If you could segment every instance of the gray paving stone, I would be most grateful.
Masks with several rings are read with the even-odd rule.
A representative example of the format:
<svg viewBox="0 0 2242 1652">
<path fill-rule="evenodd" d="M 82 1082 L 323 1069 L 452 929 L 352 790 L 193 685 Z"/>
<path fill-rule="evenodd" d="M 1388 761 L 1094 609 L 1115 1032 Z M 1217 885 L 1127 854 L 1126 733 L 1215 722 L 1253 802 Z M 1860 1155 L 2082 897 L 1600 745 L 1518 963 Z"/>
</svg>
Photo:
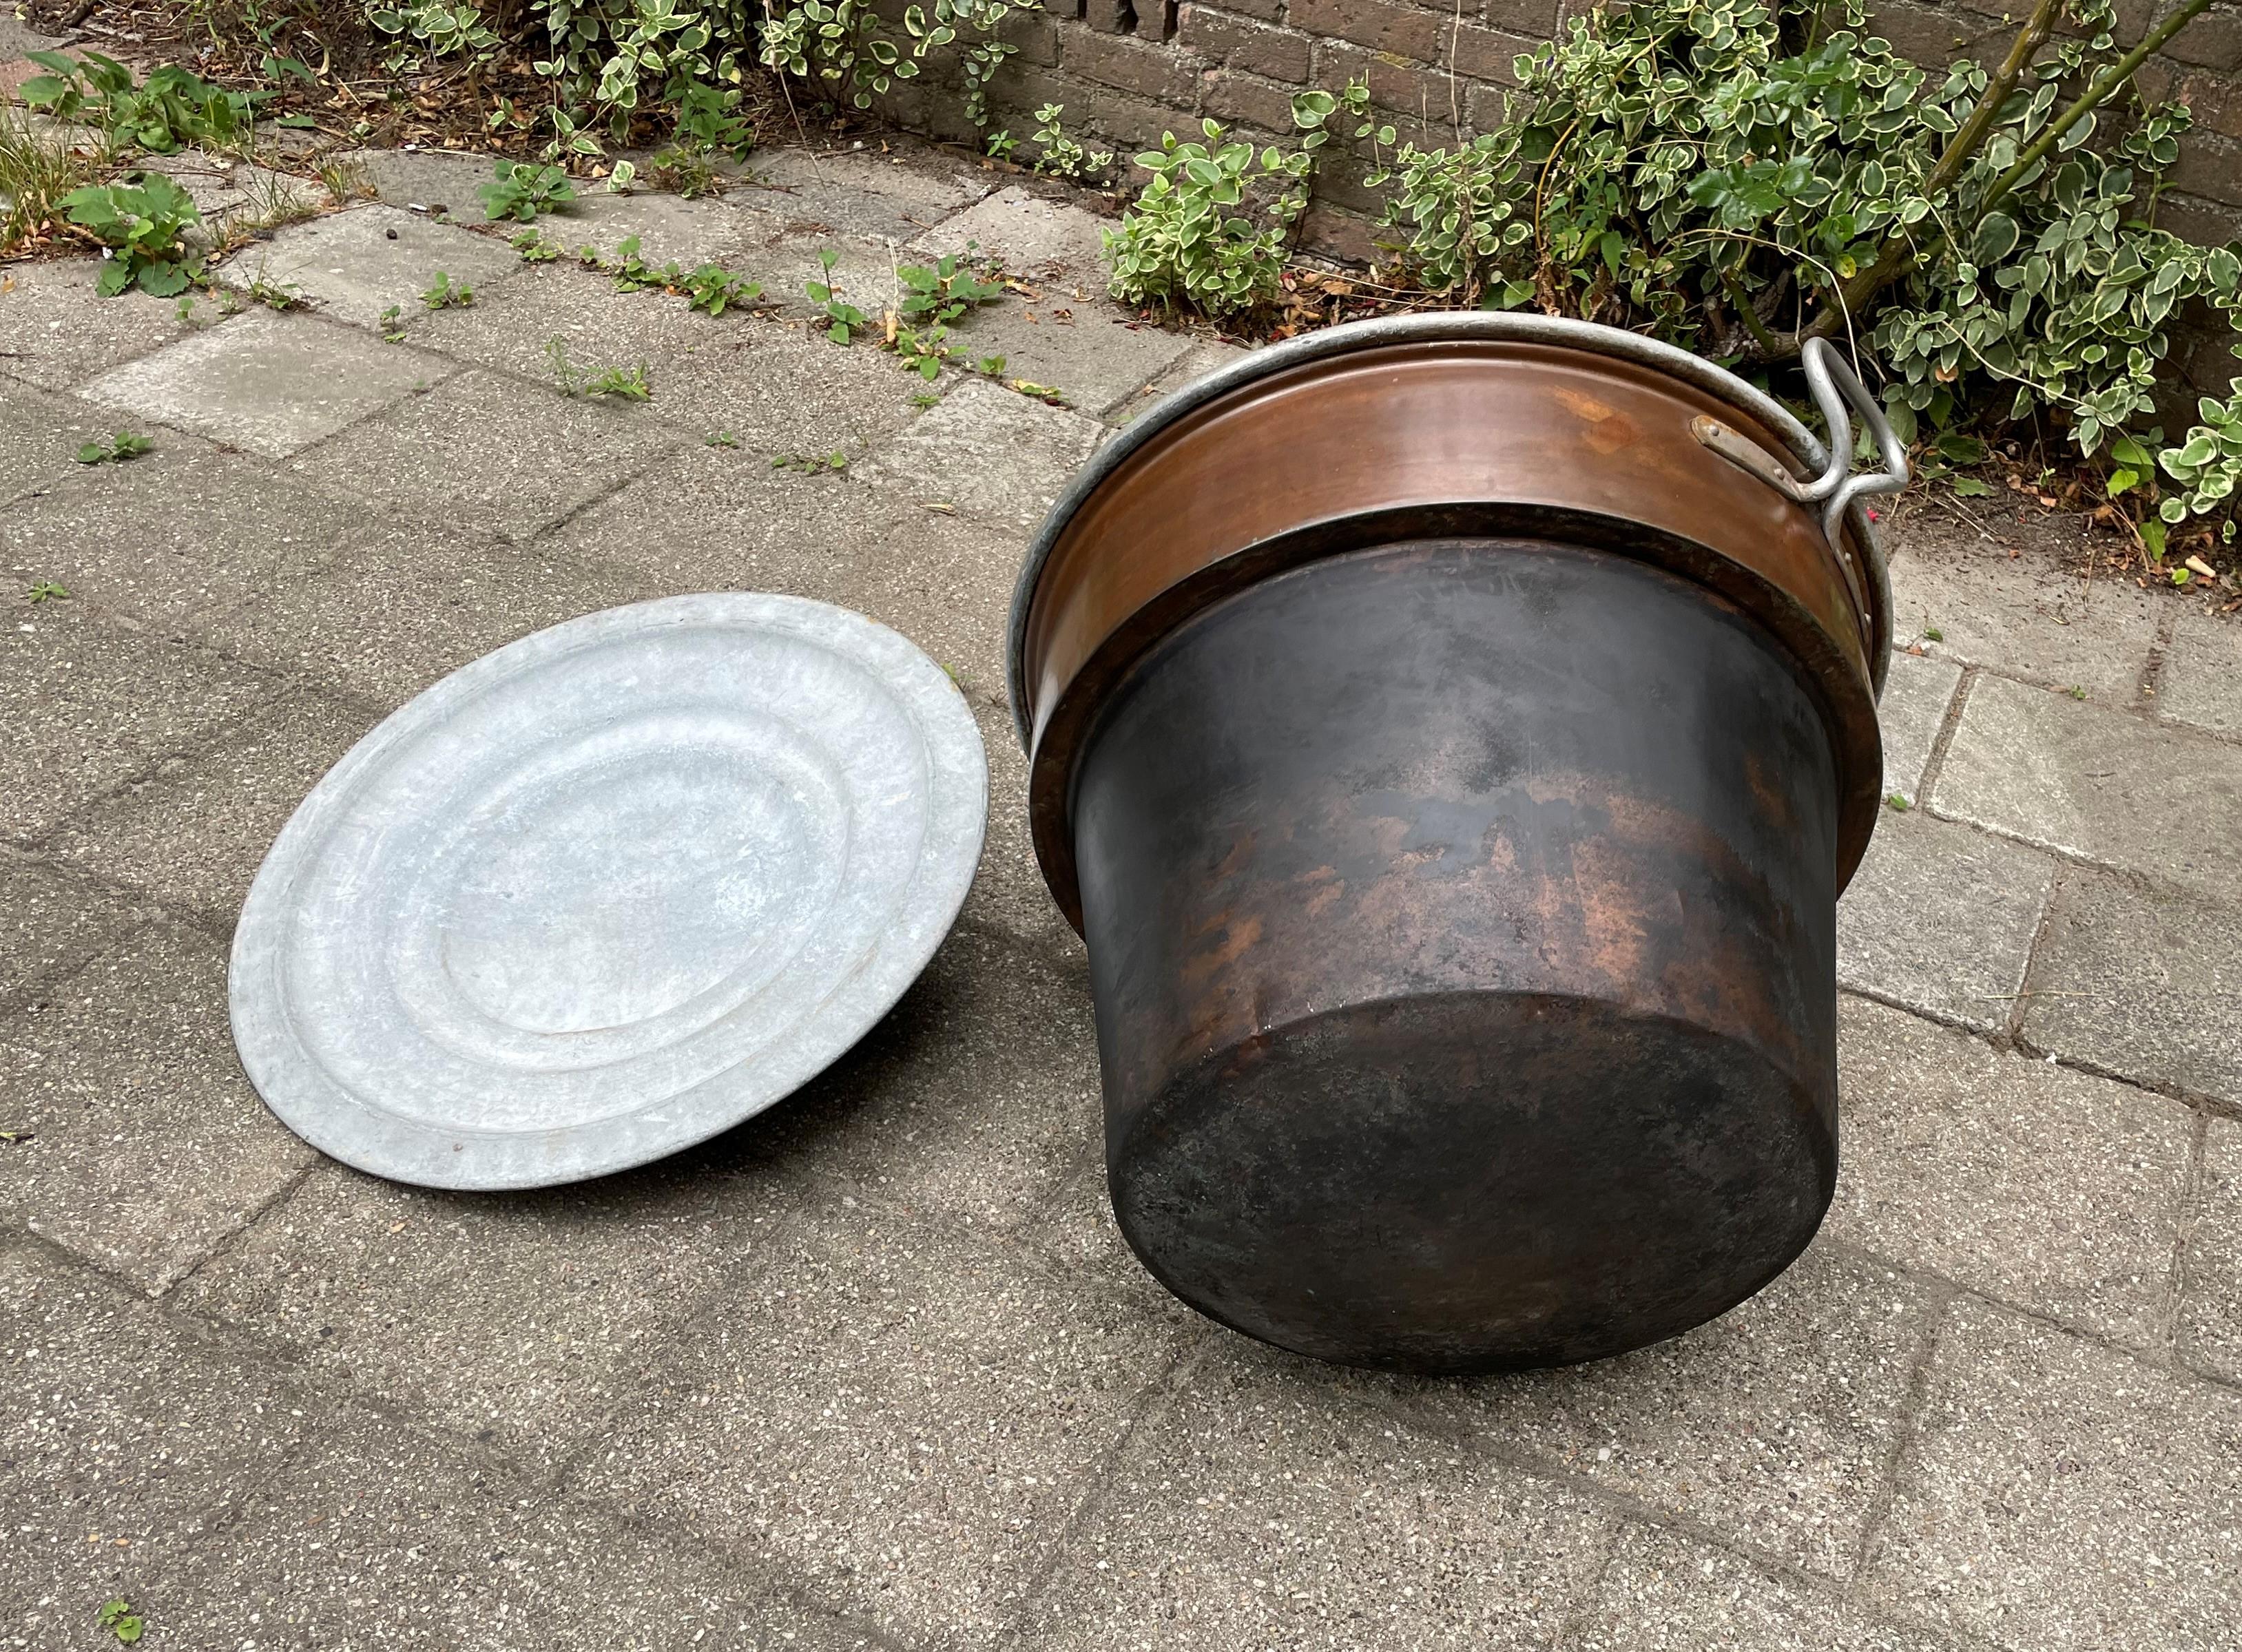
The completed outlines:
<svg viewBox="0 0 2242 1652">
<path fill-rule="evenodd" d="M 1192 346 L 1188 337 L 1143 324 L 1092 295 L 1086 302 L 1049 289 L 1039 302 L 1011 297 L 970 312 L 953 326 L 953 336 L 970 357 L 999 356 L 1004 358 L 1004 376 L 1051 386 L 1062 392 L 1071 406 L 1091 415 L 1102 415 L 1171 366 Z"/>
<path fill-rule="evenodd" d="M 1157 378 L 1109 408 L 1104 414 L 1106 421 L 1118 426 L 1131 423 L 1165 396 L 1251 352 L 1246 348 L 1212 338 L 1191 338 L 1186 350 Z"/>
<path fill-rule="evenodd" d="M 1723 1552 L 1651 1527 L 1632 1524 L 1624 1528 L 1599 1583 L 1593 1605 L 1579 1616 L 1565 1647 L 1582 1652 L 1938 1652 L 1951 1643 L 1916 1629 L 1882 1622 L 1834 1590 L 1809 1589 Z"/>
<path fill-rule="evenodd" d="M 93 804 L 62 826 L 45 843 L 46 854 L 109 880 L 205 911 L 214 924 L 230 930 L 257 870 L 281 828 L 326 771 L 380 719 L 376 708 L 339 698 L 300 691 L 289 693 L 205 742 L 200 750 L 167 760 L 156 772 Z"/>
<path fill-rule="evenodd" d="M 149 1642 L 211 1647 L 345 1644 L 438 1649 L 577 1649 L 579 1652 L 663 1652 L 694 1645 L 828 1652 L 876 1647 L 875 1639 L 788 1597 L 775 1583 L 700 1548 L 630 1528 L 599 1510 L 529 1489 L 501 1475 L 459 1462 L 379 1416 L 344 1414 L 272 1481 L 250 1495 L 234 1522 L 148 1598 Z"/>
<path fill-rule="evenodd" d="M 310 1372 L 454 1434 L 487 1441 L 528 1473 L 547 1474 L 596 1428 L 655 1341 L 693 1314 L 740 1264 L 772 1242 L 772 1202 L 753 1182 L 690 1160 L 573 1187 L 502 1197 L 450 1194 L 398 1186 L 327 1163 L 218 1261 L 199 1271 L 178 1293 L 183 1308 L 267 1344 Z"/>
<path fill-rule="evenodd" d="M 1102 1140 L 1103 1120 L 1095 1033 L 1087 994 L 1077 983 L 983 933 L 954 932 L 927 972 L 878 1027 L 835 1067 L 754 1126 L 755 1152 L 789 1152 L 821 1179 L 836 1179 L 863 1200 L 906 1214 L 935 1211 L 985 1232 L 1015 1232 L 1049 1199 L 1086 1145 Z"/>
<path fill-rule="evenodd" d="M 2019 1007 L 2026 967 L 2055 878 L 2055 862 L 2031 848 L 1916 811 L 1902 812 L 1883 809 L 1867 854 L 1838 905 L 1837 974 L 1840 986 L 1869 993 L 1939 1018 L 1991 1032 L 2006 1033 Z"/>
<path fill-rule="evenodd" d="M 158 352 L 107 371 L 84 386 L 82 394 L 104 406 L 192 431 L 271 458 L 286 457 L 446 376 L 453 366 L 440 358 L 385 344 L 373 335 L 305 316 L 256 309 L 191 336 Z"/>
<path fill-rule="evenodd" d="M 100 887 L 47 861 L 0 848 L 0 1000 L 70 972 L 150 915 L 144 904 Z"/>
<path fill-rule="evenodd" d="M 859 481 L 856 475 L 804 475 L 774 469 L 769 458 L 752 451 L 695 447 L 575 517 L 545 543 L 574 556 L 614 563 L 662 592 L 715 589 L 756 590 L 809 597 L 853 608 L 896 628 L 953 672 L 970 701 L 986 706 L 1003 696 L 1008 607 L 1023 546 L 1018 538 Z"/>
<path fill-rule="evenodd" d="M 2139 718 L 2004 679 L 1987 678 L 1974 684 L 1930 801 L 1937 812 L 2085 859 L 2147 874 L 2214 896 L 2242 893 L 2242 861 L 2232 853 L 2237 824 L 2242 821 L 2242 747 L 2154 725 Z"/>
<path fill-rule="evenodd" d="M 1153 1316 L 1092 1291 L 1065 1287 L 979 1245 L 832 1202 L 782 1236 L 753 1278 L 699 1314 L 690 1332 L 652 1360 L 637 1398 L 569 1478 L 582 1493 L 775 1560 L 808 1576 L 813 1592 L 916 1646 L 985 1644 L 1019 1618 L 1024 1595 L 1146 1394 L 1198 1332 L 1180 1311 Z"/>
<path fill-rule="evenodd" d="M 169 754 L 184 749 L 271 696 L 277 686 L 267 674 L 205 652 L 99 624 L 66 601 L 16 609 L 0 632 L 0 720 L 21 734 L 0 744 L 0 834 L 23 840 L 37 838 L 87 801 Z"/>
<path fill-rule="evenodd" d="M 252 242 L 212 270 L 216 280 L 244 292 L 257 280 L 296 291 L 330 317 L 360 327 L 375 328 L 386 308 L 417 309 L 440 271 L 480 291 L 515 274 L 521 262 L 504 242 L 386 204 L 363 204 L 278 230 L 269 241 Z"/>
<path fill-rule="evenodd" d="M 358 547 L 319 576 L 231 609 L 203 627 L 206 639 L 225 652 L 272 669 L 302 674 L 384 711 L 393 709 L 447 673 L 513 639 L 564 620 L 657 594 L 622 569 L 581 565 L 547 555 L 519 552 L 436 529 L 407 527 Z"/>
<path fill-rule="evenodd" d="M 281 1192 L 314 1154 L 266 1112 L 241 1073 L 227 1027 L 225 950 L 209 936 L 164 920 L 138 930 L 0 1021 L 0 1091 L 31 1138 L 10 1145 L 0 1160 L 6 1206 L 33 1230 L 153 1294 L 166 1290 Z"/>
<path fill-rule="evenodd" d="M 82 443 L 113 434 L 113 423 L 106 429 L 93 410 L 80 402 L 0 378 L 0 499 L 62 480 L 80 468 L 75 457 Z M 5 520 L 12 521 L 17 512 L 11 507 Z"/>
<path fill-rule="evenodd" d="M 595 366 L 648 362 L 654 386 L 654 399 L 634 413 L 652 413 L 701 439 L 721 431 L 765 461 L 778 453 L 862 455 L 869 441 L 905 424 L 917 411 L 911 398 L 928 386 L 869 347 L 840 347 L 790 326 L 737 313 L 715 318 L 689 311 L 684 300 L 653 292 L 617 294 L 610 279 L 569 266 L 554 264 L 525 276 L 470 308 L 424 314 L 410 328 L 416 341 L 449 356 L 545 383 L 553 380 L 547 343 L 559 337 L 572 362 Z"/>
<path fill-rule="evenodd" d="M 2236 1613 L 2235 1532 L 2242 1523 L 2242 1395 L 2165 1371 L 1996 1308 L 1963 1299 L 1939 1346 L 1922 1416 L 1898 1470 L 1896 1494 L 1864 1582 L 1868 1594 L 1908 1615 L 2025 1652 L 2155 1646 L 2161 1652 L 2205 1652 L 2232 1647 Z"/>
<path fill-rule="evenodd" d="M 2090 585 L 2081 576 L 2058 572 L 2040 558 L 2013 559 L 1925 512 L 1913 512 L 1894 534 L 1890 563 L 1896 635 L 1902 644 L 1922 638 L 1932 657 L 1977 665 L 2060 689 L 2081 687 L 2094 701 L 2131 705 L 2157 636 L 2159 604 L 2149 593 L 2104 572 Z M 1942 634 L 1937 642 L 1924 637 L 1932 629 Z"/>
<path fill-rule="evenodd" d="M 1030 532 L 1103 436 L 1104 427 L 1077 413 L 1051 406 L 977 378 L 961 383 L 901 434 L 876 446 L 864 474 L 921 503 L 943 503 L 1018 532 Z"/>
<path fill-rule="evenodd" d="M 1079 206 L 1044 198 L 1021 185 L 1010 185 L 947 219 L 908 244 L 912 251 L 928 254 L 965 253 L 970 245 L 977 254 L 999 260 L 1011 274 L 1036 279 L 1055 275 L 1093 284 L 1084 290 L 1091 294 L 1103 293 L 1101 231 L 1113 225 Z"/>
<path fill-rule="evenodd" d="M 609 260 L 619 258 L 621 244 L 634 236 L 640 240 L 639 257 L 657 270 L 674 261 L 687 272 L 707 262 L 739 268 L 743 250 L 761 227 L 721 198 L 688 199 L 649 191 L 611 194 L 597 184 L 580 184 L 580 195 L 564 211 L 541 218 L 539 226 L 547 239 L 559 242 L 573 254 L 588 245 Z"/>
<path fill-rule="evenodd" d="M 2199 1183 L 2196 1191 L 2192 1225 L 2184 1246 L 2181 1301 L 2176 1341 L 2181 1361 L 2232 1384 L 2242 1386 L 2242 1121 L 2216 1117 L 2207 1120 Z"/>
<path fill-rule="evenodd" d="M 1366 1648 L 1481 1649 L 1549 1647 L 1602 1559 L 1612 1521 L 1578 1496 L 1393 1424 L 1389 1417 L 1337 1395 L 1319 1368 L 1236 1344 L 1205 1360 L 1137 1428 L 1036 1605 L 1032 1644 L 1059 1649 L 1327 1649 Z"/>
<path fill-rule="evenodd" d="M 831 288 L 836 297 L 873 318 L 899 302 L 900 289 L 895 272 L 899 264 L 910 262 L 913 256 L 883 241 L 838 233 L 743 210 L 743 216 L 755 226 L 741 252 L 741 271 L 761 284 L 764 300 L 805 321 L 817 314 L 803 289 L 811 281 Z M 822 264 L 822 254 L 836 255 L 829 270 Z"/>
<path fill-rule="evenodd" d="M 0 372 L 51 391 L 67 391 L 102 371 L 193 335 L 197 329 L 177 318 L 177 301 L 157 298 L 134 290 L 108 299 L 97 296 L 97 261 L 87 259 L 17 264 L 0 271 Z"/>
<path fill-rule="evenodd" d="M 2231 616 L 2217 616 L 2190 611 L 2178 616 L 2160 669 L 2156 700 L 2160 716 L 2169 720 L 2226 734 L 2242 734 L 2242 625 Z"/>
<path fill-rule="evenodd" d="M 0 1241 L 0 1388 L 10 1395 L 7 1446 L 0 1451 L 0 1520 L 9 1535 L 9 1562 L 0 1566 L 0 1632 L 13 1644 L 41 1649 L 93 1646 L 97 1609 L 121 1593 L 149 1615 L 148 1646 L 164 1644 L 174 1584 L 206 1537 L 224 1532 L 309 1429 L 300 1406 L 256 1366 L 23 1241 Z"/>
<path fill-rule="evenodd" d="M 495 157 L 487 153 L 429 150 L 355 149 L 335 157 L 338 165 L 354 170 L 379 199 L 393 207 L 420 210 L 438 220 L 448 213 L 464 224 L 479 224 L 487 221 L 479 186 L 495 179 Z"/>
<path fill-rule="evenodd" d="M 993 191 L 997 175 L 938 151 L 911 150 L 885 155 L 863 147 L 820 152 L 796 146 L 755 153 L 727 197 L 742 205 L 805 226 L 813 225 L 847 234 L 906 242 Z"/>
<path fill-rule="evenodd" d="M 2034 1046 L 2134 1080 L 2242 1104 L 2242 913 L 2118 878 L 2082 872 L 2068 874 L 2051 906 L 2047 930 L 2033 968 L 2023 1035 Z"/>
<path fill-rule="evenodd" d="M 1886 684 L 1877 708 L 1884 755 L 1883 797 L 1899 796 L 1911 805 L 1919 800 L 1919 786 L 1962 674 L 1962 667 L 1951 661 L 1900 651 L 1893 654 Z"/>
<path fill-rule="evenodd" d="M 1396 1386 L 1403 1403 L 1441 1429 L 1534 1453 L 1558 1467 L 1720 1530 L 1812 1572 L 1841 1579 L 1850 1575 L 1875 1495 L 1876 1478 L 1900 1428 L 1910 1374 L 1929 1329 L 1928 1295 L 1923 1285 L 1883 1266 L 1817 1247 L 1752 1300 L 1689 1334 L 1625 1356 L 1567 1369 L 1450 1383 Z"/>
<path fill-rule="evenodd" d="M 364 531 L 365 507 L 250 456 L 225 451 L 192 437 L 142 429 L 155 443 L 154 450 L 132 462 L 70 467 L 47 487 L 13 502 L 0 522 L 0 555 L 17 579 L 58 580 L 76 601 L 104 613 L 124 616 L 166 636 L 183 633 L 195 621 L 318 570 Z M 95 411 L 77 402 L 83 425 Z"/>
<path fill-rule="evenodd" d="M 2185 1108 L 2158 1095 L 1991 1047 L 1982 1040 L 1876 1005 L 1840 1002 L 1842 1170 L 1825 1233 L 1910 1267 L 1933 1271 L 1986 1294 L 2135 1347 L 2158 1348 L 2170 1328 L 2169 1282 L 2178 1236 L 2195 1120 Z"/>
<path fill-rule="evenodd" d="M 572 398 L 472 369 L 449 378 L 424 395 L 412 396 L 326 443 L 318 456 L 320 465 L 338 479 L 406 514 L 473 532 L 524 540 L 634 476 L 685 439 L 639 407 L 600 398 Z"/>
</svg>

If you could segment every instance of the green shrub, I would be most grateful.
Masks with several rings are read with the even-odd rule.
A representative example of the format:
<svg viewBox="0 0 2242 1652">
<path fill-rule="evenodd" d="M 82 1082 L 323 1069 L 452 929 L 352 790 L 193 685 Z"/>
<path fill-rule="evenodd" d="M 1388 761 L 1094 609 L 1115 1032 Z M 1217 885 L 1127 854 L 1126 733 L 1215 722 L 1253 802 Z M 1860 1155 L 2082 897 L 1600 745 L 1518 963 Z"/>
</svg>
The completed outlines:
<svg viewBox="0 0 2242 1652">
<path fill-rule="evenodd" d="M 92 232 L 110 250 L 97 283 L 100 296 L 116 296 L 132 285 L 158 298 L 179 295 L 201 272 L 201 264 L 185 247 L 184 231 L 201 220 L 189 195 L 165 176 L 153 173 L 74 191 L 59 202 L 71 221 Z"/>
</svg>

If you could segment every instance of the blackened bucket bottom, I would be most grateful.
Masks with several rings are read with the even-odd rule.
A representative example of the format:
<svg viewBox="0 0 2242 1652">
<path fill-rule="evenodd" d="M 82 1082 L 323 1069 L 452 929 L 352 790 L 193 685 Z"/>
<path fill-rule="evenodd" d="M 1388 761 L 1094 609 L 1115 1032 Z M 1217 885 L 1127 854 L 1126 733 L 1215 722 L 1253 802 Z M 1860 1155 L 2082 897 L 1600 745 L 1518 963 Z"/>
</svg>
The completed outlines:
<svg viewBox="0 0 2242 1652">
<path fill-rule="evenodd" d="M 1696 1326 L 1752 1294 L 1789 1261 L 1813 1234 L 1834 1185 L 1835 1144 L 1809 1098 L 1749 1047 L 1681 1022 L 1575 999 L 1465 993 L 1352 1006 L 1286 1025 L 1177 1078 L 1139 1120 L 1111 1182 L 1118 1221 L 1134 1247 L 1169 1289 L 1236 1330 L 1332 1362 L 1435 1372 L 1564 1363 L 1613 1354 Z"/>
<path fill-rule="evenodd" d="M 1681 1332 L 1735 1305 L 1782 1270 L 1813 1236 L 1836 1177 L 1834 916 L 1836 782 L 1827 730 L 1797 672 L 1762 630 L 1691 584 L 1622 556 L 1525 540 L 1391 545 L 1296 568 L 1198 613 L 1138 665 L 1085 743 L 1072 813 L 1105 1088 L 1109 1180 L 1119 1226 L 1146 1265 L 1184 1301 L 1255 1337 L 1333 1361 L 1437 1373 L 1561 1363 L 1615 1354 Z"/>
</svg>

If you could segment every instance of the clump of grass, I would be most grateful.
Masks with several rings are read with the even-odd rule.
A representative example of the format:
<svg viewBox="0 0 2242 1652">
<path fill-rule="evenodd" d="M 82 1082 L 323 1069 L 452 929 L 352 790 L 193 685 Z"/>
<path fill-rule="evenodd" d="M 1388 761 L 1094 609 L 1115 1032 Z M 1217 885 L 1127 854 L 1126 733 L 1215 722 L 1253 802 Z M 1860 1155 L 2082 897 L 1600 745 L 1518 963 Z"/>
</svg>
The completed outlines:
<svg viewBox="0 0 2242 1652">
<path fill-rule="evenodd" d="M 63 197 L 93 181 L 96 164 L 60 137 L 43 131 L 14 110 L 0 105 L 0 257 L 28 251 L 37 238 L 65 224 L 67 215 L 60 204 Z"/>
</svg>

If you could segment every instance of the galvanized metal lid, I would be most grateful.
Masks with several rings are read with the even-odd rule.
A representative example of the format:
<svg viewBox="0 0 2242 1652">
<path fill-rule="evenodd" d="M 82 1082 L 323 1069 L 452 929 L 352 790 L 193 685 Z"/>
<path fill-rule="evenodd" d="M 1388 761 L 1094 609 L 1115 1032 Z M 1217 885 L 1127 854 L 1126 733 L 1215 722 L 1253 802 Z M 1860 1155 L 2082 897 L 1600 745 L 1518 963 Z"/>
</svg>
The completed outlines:
<svg viewBox="0 0 2242 1652">
<path fill-rule="evenodd" d="M 953 923 L 977 866 L 988 806 L 986 759 L 974 717 L 945 672 L 898 634 L 856 613 L 800 598 L 715 593 L 666 599 L 600 612 L 522 639 L 446 679 L 381 723 L 320 781 L 281 833 L 253 884 L 237 930 L 231 973 L 232 1030 L 245 1070 L 265 1101 L 296 1134 L 342 1161 L 397 1180 L 453 1188 L 517 1188 L 563 1183 L 640 1165 L 712 1136 L 782 1100 L 853 1046 L 913 982 Z"/>
</svg>

